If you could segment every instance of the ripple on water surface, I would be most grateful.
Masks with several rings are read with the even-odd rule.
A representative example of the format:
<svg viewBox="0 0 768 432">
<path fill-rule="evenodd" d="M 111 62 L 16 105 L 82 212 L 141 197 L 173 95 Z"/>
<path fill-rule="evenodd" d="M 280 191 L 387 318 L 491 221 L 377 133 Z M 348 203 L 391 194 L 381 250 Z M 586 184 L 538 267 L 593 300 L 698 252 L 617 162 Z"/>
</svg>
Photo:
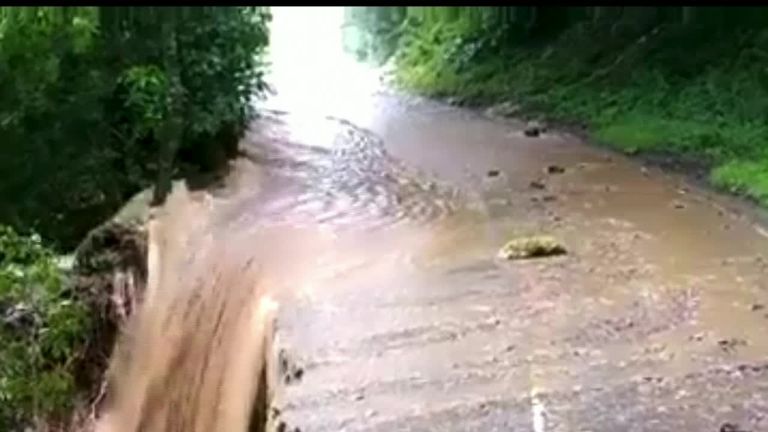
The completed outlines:
<svg viewBox="0 0 768 432">
<path fill-rule="evenodd" d="M 250 130 L 245 151 L 249 158 L 267 167 L 271 174 L 289 180 L 299 188 L 298 193 L 286 194 L 270 201 L 263 209 L 259 219 L 272 223 L 298 225 L 317 224 L 368 229 L 388 226 L 402 222 L 427 222 L 445 217 L 455 209 L 456 191 L 409 169 L 386 152 L 382 141 L 372 133 L 341 119 L 300 117 L 281 112 L 273 111 L 263 115 L 255 122 Z"/>
</svg>

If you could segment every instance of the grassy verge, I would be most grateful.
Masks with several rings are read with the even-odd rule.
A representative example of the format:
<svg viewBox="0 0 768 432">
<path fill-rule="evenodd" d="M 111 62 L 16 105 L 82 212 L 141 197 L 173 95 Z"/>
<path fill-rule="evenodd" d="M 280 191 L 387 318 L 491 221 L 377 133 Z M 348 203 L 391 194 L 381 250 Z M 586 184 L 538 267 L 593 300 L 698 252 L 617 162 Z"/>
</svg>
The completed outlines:
<svg viewBox="0 0 768 432">
<path fill-rule="evenodd" d="M 709 178 L 712 184 L 728 191 L 745 195 L 768 207 L 768 102 L 768 70 L 764 66 L 768 53 L 768 32 L 757 30 L 723 33 L 688 27 L 674 26 L 656 27 L 639 34 L 622 37 L 593 25 L 576 26 L 550 42 L 500 49 L 488 40 L 490 35 L 469 35 L 461 28 L 446 24 L 430 29 L 410 29 L 403 38 L 397 59 L 397 80 L 404 87 L 433 97 L 452 96 L 482 104 L 513 100 L 525 108 L 559 120 L 585 122 L 598 142 L 632 154 L 658 154 L 696 161 L 711 168 Z"/>
</svg>

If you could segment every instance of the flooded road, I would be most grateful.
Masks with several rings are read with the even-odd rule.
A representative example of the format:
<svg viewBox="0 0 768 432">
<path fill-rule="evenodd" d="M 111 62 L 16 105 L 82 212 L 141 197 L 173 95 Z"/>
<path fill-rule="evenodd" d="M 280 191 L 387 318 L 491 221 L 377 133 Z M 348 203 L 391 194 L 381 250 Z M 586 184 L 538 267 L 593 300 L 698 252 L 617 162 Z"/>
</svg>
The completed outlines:
<svg viewBox="0 0 768 432">
<path fill-rule="evenodd" d="M 145 309 L 167 328 L 177 310 L 194 325 L 171 339 L 146 324 L 148 345 L 185 353 L 181 367 L 167 359 L 157 377 L 170 373 L 167 381 L 141 381 L 141 364 L 122 378 L 136 394 L 151 389 L 172 403 L 209 388 L 212 392 L 185 430 L 237 430 L 248 415 L 247 399 L 253 391 L 254 364 L 270 363 L 270 430 L 283 431 L 768 431 L 768 233 L 747 206 L 696 187 L 679 178 L 586 144 L 567 134 L 552 132 L 534 138 L 525 136 L 520 122 L 486 118 L 478 113 L 396 93 L 377 86 L 374 79 L 325 81 L 321 78 L 283 87 L 250 128 L 227 186 L 190 207 L 168 205 L 178 257 L 157 261 L 177 263 L 159 273 L 175 279 L 150 283 Z M 542 234 L 554 236 L 569 253 L 555 257 L 507 262 L 497 259 L 497 252 L 511 237 Z M 126 398 L 127 414 L 139 409 L 137 400 Z M 152 286 L 177 286 L 177 290 L 158 290 Z"/>
<path fill-rule="evenodd" d="M 766 281 L 768 240 L 749 208 L 695 187 L 678 178 L 582 143 L 573 136 L 552 132 L 533 139 L 523 135 L 521 124 L 381 90 L 369 98 L 367 112 L 337 110 L 332 117 L 266 112 L 243 143 L 248 159 L 262 168 L 260 193 L 236 201 L 227 214 L 230 226 L 271 234 L 263 246 L 275 251 L 278 311 L 275 326 L 275 353 L 279 376 L 274 377 L 273 426 L 278 430 L 327 431 L 432 430 L 643 431 L 768 430 L 768 340 L 768 286 Z M 509 238 L 532 234 L 550 234 L 564 243 L 568 255 L 504 263 L 494 256 Z"/>
</svg>

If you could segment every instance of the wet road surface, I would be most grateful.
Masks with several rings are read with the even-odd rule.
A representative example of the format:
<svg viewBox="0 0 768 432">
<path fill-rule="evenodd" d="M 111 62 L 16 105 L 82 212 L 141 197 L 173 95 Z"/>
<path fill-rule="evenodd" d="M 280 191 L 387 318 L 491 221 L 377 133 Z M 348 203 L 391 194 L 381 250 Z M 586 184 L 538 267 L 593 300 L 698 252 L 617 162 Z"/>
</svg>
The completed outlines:
<svg viewBox="0 0 768 432">
<path fill-rule="evenodd" d="M 275 325 L 272 427 L 279 430 L 324 431 L 670 431 L 768 430 L 768 342 L 764 336 L 768 327 L 768 240 L 755 212 L 733 200 L 700 189 L 679 178 L 585 144 L 574 137 L 553 132 L 529 139 L 516 121 L 487 119 L 477 113 L 382 91 L 369 100 L 373 110 L 336 113 L 343 119 L 269 111 L 254 123 L 243 145 L 249 163 L 257 167 L 259 187 L 248 193 L 248 174 L 229 198 L 220 223 L 230 232 L 250 232 L 253 248 L 261 250 L 278 307 Z M 559 239 L 570 253 L 558 257 L 508 262 L 495 259 L 497 250 L 513 236 L 544 233 Z"/>
</svg>

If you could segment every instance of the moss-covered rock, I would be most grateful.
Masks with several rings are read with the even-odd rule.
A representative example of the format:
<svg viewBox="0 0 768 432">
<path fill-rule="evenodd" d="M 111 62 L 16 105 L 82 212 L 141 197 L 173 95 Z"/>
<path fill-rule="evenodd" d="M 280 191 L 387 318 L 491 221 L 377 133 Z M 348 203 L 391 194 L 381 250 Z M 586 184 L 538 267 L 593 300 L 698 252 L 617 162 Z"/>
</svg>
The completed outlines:
<svg viewBox="0 0 768 432">
<path fill-rule="evenodd" d="M 498 252 L 498 257 L 502 259 L 509 260 L 543 257 L 561 255 L 567 252 L 564 246 L 551 236 L 542 235 L 540 236 L 530 236 L 513 239 L 506 243 Z"/>
</svg>

